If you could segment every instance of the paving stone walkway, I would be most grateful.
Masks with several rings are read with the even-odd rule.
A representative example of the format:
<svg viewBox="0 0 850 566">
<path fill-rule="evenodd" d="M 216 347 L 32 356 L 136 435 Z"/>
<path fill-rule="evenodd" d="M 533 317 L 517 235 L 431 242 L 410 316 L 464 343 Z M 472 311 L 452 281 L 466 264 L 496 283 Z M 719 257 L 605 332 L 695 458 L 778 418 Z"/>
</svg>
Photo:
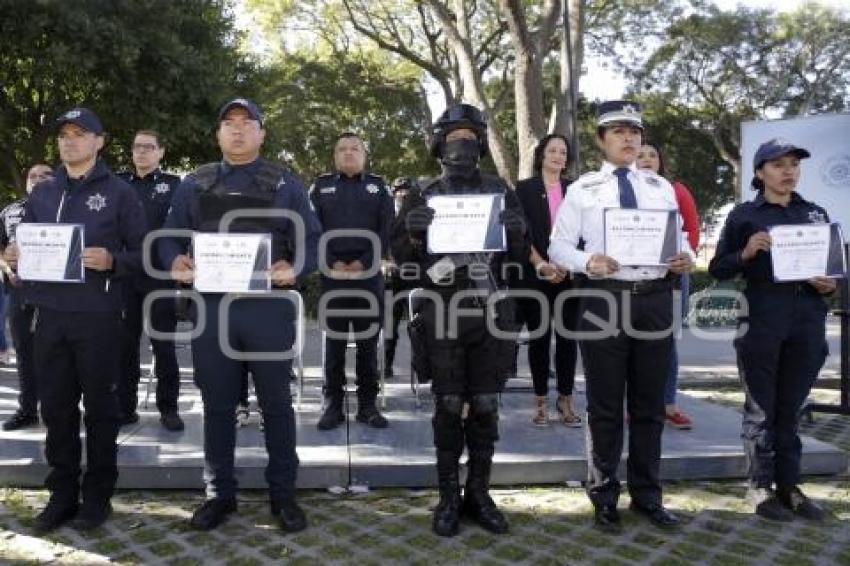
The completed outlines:
<svg viewBox="0 0 850 566">
<path fill-rule="evenodd" d="M 464 522 L 460 536 L 444 540 L 430 533 L 430 515 L 438 497 L 433 490 L 382 489 L 359 495 L 309 491 L 300 493 L 301 503 L 309 515 L 310 529 L 295 535 L 282 534 L 269 514 L 263 491 L 242 491 L 238 515 L 211 534 L 191 531 L 185 522 L 202 498 L 200 491 L 121 491 L 114 499 L 115 515 L 104 527 L 86 535 L 67 526 L 41 539 L 32 535 L 32 519 L 48 498 L 45 490 L 0 489 L 0 563 L 101 564 L 355 564 L 359 566 L 397 564 L 499 564 L 688 565 L 850 565 L 850 474 L 836 478 L 812 479 L 802 488 L 831 512 L 831 519 L 820 525 L 799 520 L 785 525 L 768 522 L 753 515 L 743 500 L 744 482 L 683 482 L 666 485 L 665 502 L 684 519 L 682 527 L 673 532 L 659 530 L 628 511 L 623 511 L 624 533 L 614 536 L 601 533 L 592 527 L 592 510 L 581 487 L 531 486 L 494 490 L 494 497 L 510 518 L 511 532 L 500 538 Z M 803 423 L 804 432 L 850 451 L 850 417 L 817 415 L 814 424 Z M 695 386 L 685 392 L 739 408 L 743 394 L 730 380 L 729 385 Z M 812 397 L 818 401 L 835 402 L 837 391 L 816 389 Z M 621 498 L 620 509 L 627 509 L 628 497 Z"/>
</svg>

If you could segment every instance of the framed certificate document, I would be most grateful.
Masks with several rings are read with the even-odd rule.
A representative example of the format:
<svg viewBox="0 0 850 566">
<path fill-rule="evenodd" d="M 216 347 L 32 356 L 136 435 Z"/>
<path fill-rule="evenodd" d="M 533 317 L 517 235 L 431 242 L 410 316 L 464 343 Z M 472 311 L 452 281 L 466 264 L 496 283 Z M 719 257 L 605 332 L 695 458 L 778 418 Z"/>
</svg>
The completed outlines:
<svg viewBox="0 0 850 566">
<path fill-rule="evenodd" d="M 604 210 L 604 253 L 618 262 L 621 266 L 665 266 L 669 258 L 679 253 L 681 246 L 681 232 L 678 226 L 678 210 L 659 210 L 608 208 Z"/>
<path fill-rule="evenodd" d="M 771 238 L 771 246 L 770 253 L 774 278 L 776 282 L 797 281 L 804 281 L 814 277 L 825 277 L 840 278 L 846 275 L 846 261 L 844 251 L 844 239 L 839 223 L 825 224 L 776 225 L 767 230 Z"/>
<path fill-rule="evenodd" d="M 32 223 L 22 223 L 17 226 L 16 241 L 19 249 L 18 266 L 18 276 L 26 281 L 61 282 L 85 282 L 85 270 L 83 266 L 84 232 L 84 224 Z"/>
<path fill-rule="evenodd" d="M 504 251 L 506 247 L 505 229 L 499 217 L 504 207 L 504 194 L 485 194 L 483 195 L 441 195 L 429 197 L 426 204 L 435 210 L 435 215 L 427 233 L 427 251 L 434 254 L 449 253 L 464 253 Z"/>
<path fill-rule="evenodd" d="M 199 292 L 212 293 L 255 293 L 269 291 L 271 287 L 270 273 L 271 261 L 271 234 L 221 233 L 194 233 L 192 240 L 192 247 L 195 266 L 194 288 Z"/>
</svg>

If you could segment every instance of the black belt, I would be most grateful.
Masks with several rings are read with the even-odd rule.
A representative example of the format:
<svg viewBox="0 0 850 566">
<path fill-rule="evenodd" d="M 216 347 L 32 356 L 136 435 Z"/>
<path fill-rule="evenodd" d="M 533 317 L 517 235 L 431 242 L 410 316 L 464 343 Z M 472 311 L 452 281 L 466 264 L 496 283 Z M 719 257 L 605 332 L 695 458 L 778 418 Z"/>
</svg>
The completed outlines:
<svg viewBox="0 0 850 566">
<path fill-rule="evenodd" d="M 636 295 L 649 294 L 668 291 L 672 290 L 672 284 L 670 278 L 662 278 L 647 280 L 628 281 L 613 279 L 595 279 L 587 278 L 584 282 L 583 286 L 590 288 L 621 292 L 626 291 Z"/>
</svg>

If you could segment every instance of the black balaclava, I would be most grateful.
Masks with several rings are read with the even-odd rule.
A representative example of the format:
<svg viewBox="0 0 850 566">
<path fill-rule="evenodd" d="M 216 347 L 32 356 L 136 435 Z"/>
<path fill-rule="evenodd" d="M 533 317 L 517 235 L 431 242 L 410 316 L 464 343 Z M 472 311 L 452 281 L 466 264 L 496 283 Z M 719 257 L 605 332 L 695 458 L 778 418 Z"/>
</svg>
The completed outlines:
<svg viewBox="0 0 850 566">
<path fill-rule="evenodd" d="M 448 177 L 452 177 L 471 178 L 477 176 L 481 150 L 478 139 L 457 139 L 459 140 L 448 141 L 443 143 L 440 160 L 443 174 Z"/>
</svg>

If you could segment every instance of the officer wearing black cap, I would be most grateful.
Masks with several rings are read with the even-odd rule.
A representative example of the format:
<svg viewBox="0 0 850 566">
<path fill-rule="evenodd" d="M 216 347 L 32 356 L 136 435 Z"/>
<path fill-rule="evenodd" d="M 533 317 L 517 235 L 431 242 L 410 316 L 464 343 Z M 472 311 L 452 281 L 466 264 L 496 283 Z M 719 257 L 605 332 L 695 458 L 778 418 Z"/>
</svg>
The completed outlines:
<svg viewBox="0 0 850 566">
<path fill-rule="evenodd" d="M 345 421 L 343 406 L 345 392 L 345 354 L 349 327 L 354 331 L 356 346 L 356 378 L 358 405 L 356 420 L 376 428 L 388 427 L 387 419 L 377 410 L 378 378 L 377 344 L 382 315 L 384 283 L 379 269 L 381 258 L 387 255 L 389 231 L 393 218 L 393 202 L 381 177 L 366 172 L 366 149 L 362 137 L 349 131 L 338 136 L 334 149 L 335 172 L 317 177 L 310 190 L 310 197 L 325 233 L 332 230 L 355 230 L 376 236 L 380 245 L 378 250 L 367 237 L 355 235 L 340 235 L 327 241 L 325 263 L 322 267 L 322 293 L 333 293 L 326 305 L 326 315 L 322 314 L 328 333 L 325 340 L 325 393 L 327 405 L 317 425 L 320 430 L 331 430 Z"/>
<path fill-rule="evenodd" d="M 250 370 L 264 417 L 264 431 L 268 461 L 265 476 L 269 485 L 271 509 L 284 531 L 293 532 L 306 528 L 306 517 L 294 498 L 297 466 L 295 417 L 291 402 L 289 373 L 291 359 L 256 359 L 263 354 L 288 352 L 293 346 L 295 335 L 295 310 L 293 304 L 283 297 L 202 293 L 196 306 L 204 311 L 205 324 L 191 343 L 196 381 L 204 404 L 204 478 L 207 488 L 207 501 L 194 512 L 189 525 L 198 530 L 211 530 L 237 510 L 234 456 L 236 435 L 235 410 L 239 400 L 244 365 Z M 258 156 L 265 136 L 260 109 L 250 100 L 238 97 L 221 107 L 216 135 L 224 160 L 202 166 L 184 179 L 175 195 L 164 227 L 202 232 L 272 233 L 271 279 L 275 287 L 292 288 L 314 269 L 320 228 L 301 181 L 291 172 Z M 159 241 L 159 252 L 163 265 L 170 266 L 172 278 L 187 285 L 194 280 L 194 260 L 187 254 L 188 240 L 166 237 Z M 265 209 L 296 214 L 300 221 L 285 217 L 243 216 L 225 227 L 221 225 L 225 215 L 245 209 Z M 222 344 L 226 344 L 249 359 L 226 355 Z M 231 305 L 222 307 L 225 301 L 232 299 Z M 304 266 L 296 272 L 301 258 Z"/>
<path fill-rule="evenodd" d="M 501 179 L 480 173 L 479 161 L 487 152 L 487 125 L 485 116 L 473 105 L 459 104 L 446 110 L 432 126 L 431 153 L 441 162 L 442 176 L 421 184 L 421 193 L 411 193 L 405 200 L 393 229 L 392 248 L 393 256 L 399 264 L 417 264 L 422 277 L 418 285 L 437 294 L 426 301 L 409 326 L 414 367 L 421 379 L 432 380 L 435 409 L 432 421 L 436 451 L 440 500 L 434 512 L 432 528 L 439 536 L 454 536 L 458 531 L 460 514 L 465 514 L 493 533 L 507 533 L 508 523 L 488 493 L 495 443 L 498 439 L 498 394 L 502 391 L 513 360 L 515 341 L 490 334 L 485 317 L 490 317 L 501 331 L 518 331 L 513 314 L 513 304 L 506 300 L 488 304 L 485 298 L 496 295 L 505 286 L 500 277 L 502 261 L 524 262 L 530 251 L 522 210 L 516 195 Z M 426 198 L 437 195 L 477 195 L 481 194 L 504 195 L 505 207 L 499 218 L 506 228 L 506 251 L 495 253 L 457 254 L 428 254 L 427 232 L 436 212 L 427 205 Z M 465 444 L 468 451 L 468 473 L 463 499 L 460 494 L 458 463 Z M 463 315 L 448 307 L 455 295 L 463 295 L 456 307 L 464 310 Z M 456 328 L 454 335 L 439 327 L 437 321 Z M 434 265 L 451 265 L 452 269 L 444 272 Z"/>
<path fill-rule="evenodd" d="M 389 328 L 385 329 L 385 356 L 384 375 L 386 379 L 394 376 L 393 366 L 398 339 L 398 331 L 401 320 L 407 309 L 408 302 L 405 294 L 415 287 L 415 280 L 405 277 L 401 272 L 397 263 L 391 259 L 386 263 L 385 268 L 386 285 L 392 299 L 392 307 L 390 311 Z M 392 193 L 394 204 L 394 213 L 397 214 L 403 201 L 410 192 L 419 189 L 414 180 L 406 177 L 399 177 L 392 182 Z"/>
<path fill-rule="evenodd" d="M 598 105 L 597 142 L 605 157 L 600 170 L 584 174 L 572 185 L 559 209 L 549 249 L 550 261 L 576 273 L 582 287 L 595 291 L 594 296 L 581 298 L 579 331 L 598 333 L 603 327 L 591 322 L 593 316 L 616 331 L 603 333 L 604 337 L 585 338 L 580 344 L 586 376 L 591 458 L 589 465 L 588 494 L 595 508 L 595 522 L 601 529 L 612 531 L 620 530 L 620 518 L 616 507 L 620 491 L 617 473 L 623 442 L 624 400 L 629 414 L 628 488 L 632 498 L 631 508 L 662 528 L 675 526 L 679 520 L 663 507 L 659 470 L 661 454 L 661 435 L 665 419 L 664 390 L 672 341 L 672 289 L 670 273 L 681 273 L 691 268 L 692 256 L 686 241 L 682 242 L 683 251 L 669 258 L 664 266 L 622 266 L 605 254 L 603 213 L 606 208 L 678 209 L 673 187 L 657 174 L 635 167 L 641 145 L 643 129 L 639 104 L 628 101 L 611 101 Z M 639 333 L 660 333 L 663 337 L 643 335 Z"/>
<path fill-rule="evenodd" d="M 777 225 L 822 223 L 829 222 L 827 212 L 819 206 L 802 198 L 796 191 L 800 175 L 800 160 L 810 157 L 810 152 L 782 139 L 772 139 L 759 146 L 754 158 L 752 188 L 759 192 L 753 200 L 737 205 L 728 216 L 708 271 L 718 279 L 728 279 L 741 275 L 747 283 L 745 293 L 748 316 L 740 322 L 747 325 L 747 330 L 735 343 L 740 376 L 744 384 L 745 396 L 742 436 L 748 463 L 749 486 L 748 499 L 759 516 L 780 521 L 791 520 L 795 514 L 811 520 L 821 520 L 825 513 L 799 490 L 801 447 L 798 431 L 800 409 L 824 364 L 827 353 L 825 330 L 826 305 L 822 297 L 836 290 L 836 280 L 819 276 L 803 282 L 775 282 L 772 265 L 769 227 Z"/>
<path fill-rule="evenodd" d="M 140 420 L 136 411 L 138 385 L 141 377 L 139 351 L 144 317 L 156 332 L 174 334 L 177 324 L 176 306 L 174 298 L 163 298 L 153 301 L 148 312 L 143 314 L 143 305 L 145 298 L 150 292 L 174 287 L 172 282 L 159 280 L 142 273 L 127 287 L 126 330 L 123 356 L 124 368 L 118 391 L 123 424 L 131 424 Z M 131 149 L 134 170 L 119 174 L 136 192 L 144 207 L 149 231 L 158 230 L 163 226 L 175 191 L 180 182 L 180 178 L 162 171 L 159 166 L 165 151 L 160 134 L 153 130 L 141 130 L 135 133 Z M 183 431 L 184 424 L 178 413 L 178 401 L 180 381 L 174 341 L 151 338 L 157 383 L 156 392 L 156 403 L 162 425 L 169 431 Z M 162 270 L 158 258 L 152 257 L 153 267 Z"/>
<path fill-rule="evenodd" d="M 50 531 L 76 516 L 75 525 L 81 529 L 92 529 L 103 523 L 112 512 L 110 501 L 118 475 L 117 463 L 118 405 L 115 390 L 119 372 L 122 326 L 123 282 L 141 270 L 141 247 L 146 228 L 142 207 L 132 189 L 112 173 L 97 154 L 104 144 L 104 130 L 98 117 L 88 108 L 73 108 L 57 119 L 59 155 L 62 163 L 53 179 L 40 183 L 27 200 L 23 223 L 71 223 L 84 225 L 83 264 L 86 270 L 83 283 L 23 282 L 24 299 L 36 309 L 33 316 L 35 366 L 43 421 L 47 428 L 45 451 L 50 470 L 45 483 L 51 494 L 48 504 L 35 520 L 35 529 L 40 532 Z M 81 453 L 79 403 L 81 395 L 85 411 L 86 471 L 80 486 Z M 78 503 L 82 490 L 82 506 Z"/>
<path fill-rule="evenodd" d="M 6 288 L 9 295 L 9 327 L 16 353 L 20 389 L 19 394 L 19 409 L 3 425 L 3 430 L 12 431 L 38 424 L 38 395 L 32 348 L 32 334 L 31 330 L 34 307 L 25 301 L 20 284 L 16 277 L 4 267 Z M 0 248 L 5 249 L 15 242 L 15 231 L 25 212 L 26 197 L 8 205 L 0 213 Z M 35 164 L 27 172 L 26 184 L 27 198 L 36 185 L 53 177 L 53 168 L 45 164 Z"/>
</svg>

